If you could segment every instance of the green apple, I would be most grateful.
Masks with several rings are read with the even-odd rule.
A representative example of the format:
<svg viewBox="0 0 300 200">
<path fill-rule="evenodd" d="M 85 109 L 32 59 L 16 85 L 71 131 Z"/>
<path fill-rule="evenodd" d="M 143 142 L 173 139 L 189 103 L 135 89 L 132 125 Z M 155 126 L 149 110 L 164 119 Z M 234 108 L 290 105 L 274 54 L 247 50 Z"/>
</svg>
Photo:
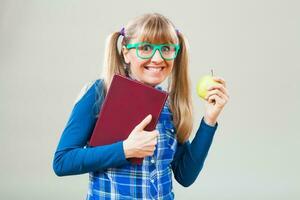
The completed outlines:
<svg viewBox="0 0 300 200">
<path fill-rule="evenodd" d="M 198 81 L 197 86 L 197 92 L 198 96 L 202 98 L 202 99 L 206 99 L 205 98 L 207 94 L 207 90 L 209 87 L 217 84 L 217 82 L 212 79 L 214 78 L 210 75 L 207 75 L 203 77 Z"/>
</svg>

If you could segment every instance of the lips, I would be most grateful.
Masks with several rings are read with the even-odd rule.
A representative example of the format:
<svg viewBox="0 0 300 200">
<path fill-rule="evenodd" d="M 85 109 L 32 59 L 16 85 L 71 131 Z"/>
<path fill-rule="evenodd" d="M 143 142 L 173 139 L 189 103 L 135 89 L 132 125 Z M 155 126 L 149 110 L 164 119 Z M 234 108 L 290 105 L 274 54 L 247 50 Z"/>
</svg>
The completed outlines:
<svg viewBox="0 0 300 200">
<path fill-rule="evenodd" d="M 165 67 L 157 67 L 145 66 L 145 70 L 146 69 L 153 72 L 158 72 L 162 71 Z"/>
</svg>

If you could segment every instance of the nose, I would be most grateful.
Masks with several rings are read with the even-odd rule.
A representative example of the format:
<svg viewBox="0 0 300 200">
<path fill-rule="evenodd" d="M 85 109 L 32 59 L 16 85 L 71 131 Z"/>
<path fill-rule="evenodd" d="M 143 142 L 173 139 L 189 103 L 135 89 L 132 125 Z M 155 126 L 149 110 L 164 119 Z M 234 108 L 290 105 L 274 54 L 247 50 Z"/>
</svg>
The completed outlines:
<svg viewBox="0 0 300 200">
<path fill-rule="evenodd" d="M 152 58 L 150 59 L 154 62 L 158 62 L 158 63 L 163 61 L 164 60 L 161 56 L 159 50 L 156 50 Z"/>
</svg>

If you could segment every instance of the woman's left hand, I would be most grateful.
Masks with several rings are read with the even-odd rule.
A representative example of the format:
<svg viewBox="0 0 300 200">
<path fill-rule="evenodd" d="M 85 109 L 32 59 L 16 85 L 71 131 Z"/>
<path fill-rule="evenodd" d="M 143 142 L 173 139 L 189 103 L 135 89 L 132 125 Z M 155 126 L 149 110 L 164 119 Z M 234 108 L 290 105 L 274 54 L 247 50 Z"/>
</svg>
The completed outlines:
<svg viewBox="0 0 300 200">
<path fill-rule="evenodd" d="M 228 102 L 229 98 L 228 92 L 226 87 L 226 83 L 224 79 L 220 77 L 213 77 L 213 80 L 219 83 L 215 85 L 210 87 L 205 98 L 205 110 L 204 121 L 209 125 L 213 126 L 216 124 L 218 116 L 224 107 L 227 102 Z"/>
</svg>

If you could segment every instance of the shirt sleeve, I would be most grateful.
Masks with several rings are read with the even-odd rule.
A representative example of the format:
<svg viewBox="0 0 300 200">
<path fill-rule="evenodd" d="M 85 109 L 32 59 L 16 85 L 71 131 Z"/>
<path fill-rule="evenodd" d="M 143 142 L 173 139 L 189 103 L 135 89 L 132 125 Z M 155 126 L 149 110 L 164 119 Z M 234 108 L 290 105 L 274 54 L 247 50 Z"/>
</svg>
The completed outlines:
<svg viewBox="0 0 300 200">
<path fill-rule="evenodd" d="M 175 179 L 177 180 L 177 182 L 186 187 L 190 186 L 196 179 L 202 168 L 210 147 L 216 130 L 218 125 L 218 123 L 213 127 L 206 124 L 203 118 L 202 119 L 200 125 L 194 138 L 192 142 L 187 141 L 182 144 L 178 144 L 177 150 L 174 156 L 174 158 L 171 164 Z"/>
<path fill-rule="evenodd" d="M 130 162 L 126 160 L 123 148 L 123 141 L 108 145 L 95 147 L 87 147 L 88 140 L 89 140 L 96 122 L 95 101 L 96 103 L 98 85 L 97 81 L 85 90 L 84 94 L 81 93 L 76 101 L 68 121 L 63 131 L 53 159 L 53 168 L 56 175 L 61 176 L 80 174 L 95 171 L 100 171 L 112 167 L 117 167 Z"/>
</svg>

